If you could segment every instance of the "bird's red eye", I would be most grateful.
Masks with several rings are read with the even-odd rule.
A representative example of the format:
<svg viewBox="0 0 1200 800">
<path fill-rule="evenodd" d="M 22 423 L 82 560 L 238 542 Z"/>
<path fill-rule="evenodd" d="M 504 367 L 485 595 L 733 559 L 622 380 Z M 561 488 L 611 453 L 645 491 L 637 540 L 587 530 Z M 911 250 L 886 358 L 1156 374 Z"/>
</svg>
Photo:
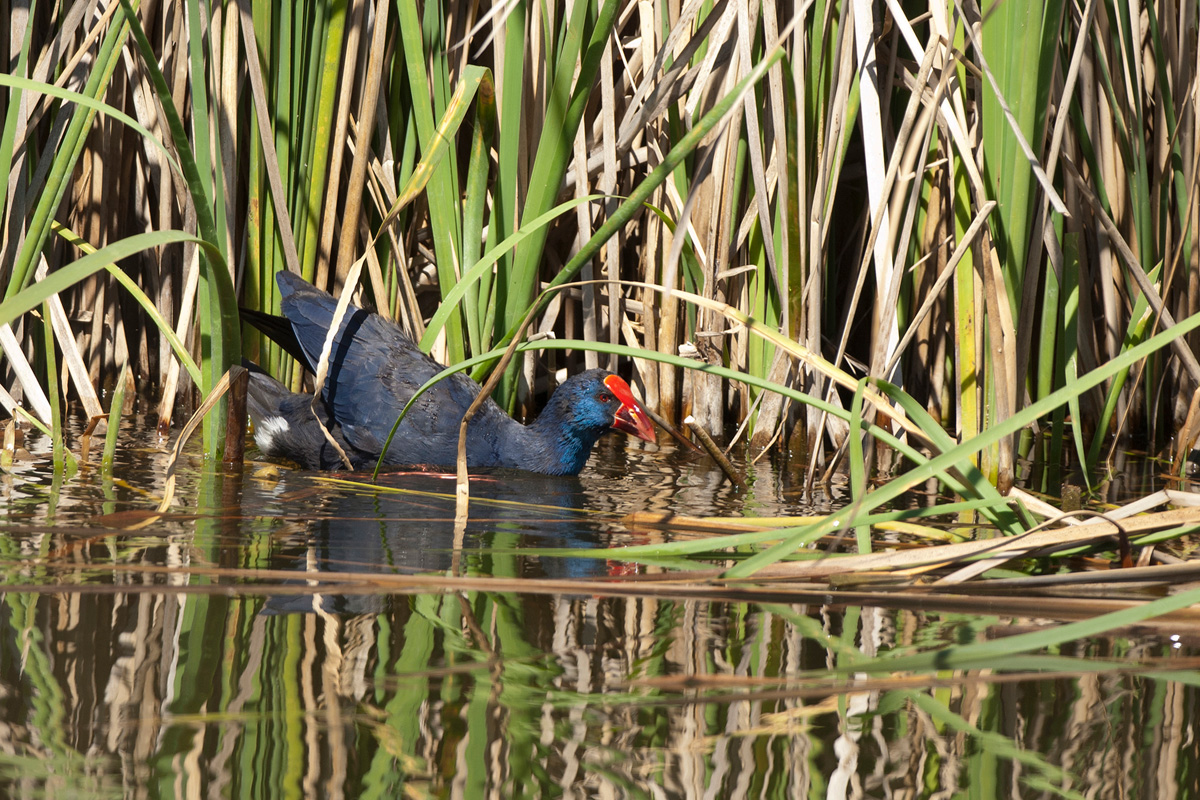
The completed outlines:
<svg viewBox="0 0 1200 800">
<path fill-rule="evenodd" d="M 607 403 L 612 400 L 612 396 L 609 393 L 605 392 L 600 395 L 599 399 L 603 403 Z"/>
</svg>

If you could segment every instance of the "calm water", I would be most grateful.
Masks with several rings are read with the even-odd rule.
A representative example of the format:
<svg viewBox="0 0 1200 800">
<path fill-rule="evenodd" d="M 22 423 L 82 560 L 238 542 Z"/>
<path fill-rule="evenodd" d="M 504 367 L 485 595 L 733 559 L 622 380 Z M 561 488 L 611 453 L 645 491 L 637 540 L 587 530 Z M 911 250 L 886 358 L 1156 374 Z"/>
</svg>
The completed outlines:
<svg viewBox="0 0 1200 800">
<path fill-rule="evenodd" d="M 50 469 L 43 441 L 28 441 L 32 455 L 0 478 L 0 780 L 0 797 L 527 797 L 612 798 L 975 797 L 1200 798 L 1196 660 L 1200 623 L 1146 626 L 1117 637 L 1073 642 L 1037 656 L 965 669 L 869 676 L 837 670 L 851 657 L 935 651 L 947 645 L 989 640 L 1055 622 L 927 602 L 913 607 L 879 594 L 874 605 L 826 604 L 828 593 L 772 605 L 738 602 L 718 593 L 689 597 L 630 577 L 659 571 L 614 559 L 554 556 L 556 549 L 586 550 L 677 538 L 623 519 L 630 512 L 653 510 L 721 517 L 825 513 L 845 500 L 836 494 L 803 501 L 798 477 L 769 463 L 755 466 L 752 491 L 740 496 L 702 461 L 616 438 L 606 440 L 578 480 L 495 474 L 473 481 L 472 518 L 463 532 L 453 526 L 453 481 L 430 475 L 388 475 L 376 487 L 332 482 L 302 472 L 202 474 L 197 461 L 183 467 L 174 513 L 154 519 L 167 455 L 131 429 L 112 480 L 90 468 L 68 476 Z M 554 580 L 538 585 L 467 583 L 461 577 Z M 569 582 L 618 580 L 621 597 Z"/>
</svg>

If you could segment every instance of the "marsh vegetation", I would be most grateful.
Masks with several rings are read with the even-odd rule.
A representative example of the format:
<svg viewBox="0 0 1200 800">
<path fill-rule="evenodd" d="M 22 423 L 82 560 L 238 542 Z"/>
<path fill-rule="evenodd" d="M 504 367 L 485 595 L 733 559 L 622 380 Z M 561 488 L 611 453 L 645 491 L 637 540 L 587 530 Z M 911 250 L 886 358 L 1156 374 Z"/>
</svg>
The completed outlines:
<svg viewBox="0 0 1200 800">
<path fill-rule="evenodd" d="M 1189 457 L 1200 433 L 1198 10 L 1192 2 L 1102 0 L 920 4 L 870 0 L 536 3 L 202 0 L 0 0 L 1 71 L 0 402 L 9 414 L 0 457 L 8 522 L 0 534 L 1 697 L 22 721 L 0 761 L 0 776 L 49 764 L 29 792 L 53 785 L 53 774 L 117 774 L 84 758 L 102 730 L 67 725 L 59 697 L 83 675 L 108 670 L 109 705 L 74 702 L 81 715 L 168 707 L 179 718 L 116 753 L 133 765 L 218 754 L 212 773 L 152 771 L 167 795 L 179 773 L 218 789 L 239 776 L 284 775 L 281 786 L 391 787 L 398 763 L 438 794 L 451 780 L 436 765 L 464 758 L 471 787 L 514 785 L 481 754 L 501 746 L 541 771 L 536 793 L 553 794 L 566 773 L 653 793 L 647 774 L 703 773 L 729 761 L 723 732 L 749 743 L 728 780 L 754 780 L 756 759 L 776 758 L 771 787 L 824 787 L 836 766 L 793 749 L 805 698 L 821 696 L 831 741 L 857 741 L 863 719 L 905 744 L 875 762 L 880 770 L 922 756 L 926 790 L 992 774 L 990 757 L 960 760 L 966 740 L 995 746 L 1014 768 L 1004 784 L 1078 796 L 1073 757 L 1159 736 L 1160 789 L 1200 761 L 1176 743 L 1195 742 L 1194 675 L 1170 669 L 1194 627 Z M 531 543 L 508 533 L 538 526 L 475 509 L 482 553 L 469 557 L 454 526 L 393 548 L 456 553 L 431 587 L 392 562 L 366 576 L 327 555 L 336 531 L 366 516 L 386 532 L 386 486 L 222 474 L 225 376 L 247 357 L 299 391 L 313 384 L 288 355 L 240 321 L 239 308 L 279 313 L 275 274 L 283 269 L 392 318 L 441 362 L 499 378 L 494 396 L 516 416 L 530 416 L 565 374 L 600 365 L 624 374 L 646 406 L 677 427 L 686 416 L 735 450 L 749 490 L 697 484 L 737 500 L 709 507 L 679 486 L 694 462 L 662 480 L 669 520 L 621 516 L 568 540 L 581 571 L 541 585 L 511 553 Z M 1072 708 L 989 704 L 999 689 L 982 674 L 1103 672 L 1110 693 L 1072 674 Z M 538 744 L 576 725 L 567 743 L 609 742 L 612 722 L 642 731 L 624 743 L 645 763 L 629 772 Z M 1055 731 L 1068 712 L 1089 720 L 1066 750 L 1030 757 L 1036 738 L 982 724 L 1017 709 Z M 275 494 L 312 512 L 364 495 L 372 501 L 318 531 L 287 517 Z M 1110 491 L 1133 447 L 1158 460 L 1139 497 Z M 610 691 L 629 701 L 720 709 L 718 722 L 609 708 Z M 720 690 L 635 693 L 626 682 L 721 673 Z M 693 740 L 653 732 L 696 724 L 709 760 L 691 766 L 655 760 Z M 575 602 L 565 582 L 585 574 L 627 601 Z M 359 728 L 366 767 L 346 783 L 349 748 L 317 738 Z M 205 410 L 198 450 L 161 455 L 197 408 Z M 623 664 L 613 684 L 578 676 L 576 697 L 558 679 L 593 658 L 585 671 Z M 755 693 L 743 718 L 721 680 L 780 684 Z M 393 682 L 418 673 L 430 704 L 417 715 Z M 618 487 L 612 449 L 581 485 Z M 978 602 L 1010 612 L 998 637 L 988 617 L 954 618 Z M 876 671 L 925 675 L 918 688 L 867 683 Z M 256 683 L 262 655 L 278 659 L 286 686 Z M 159 649 L 134 653 L 126 682 L 118 633 Z M 616 662 L 588 634 L 628 632 Z M 935 608 L 937 636 L 920 633 L 931 617 L 871 610 Z M 98 657 L 63 666 L 47 642 Z M 680 619 L 703 620 L 703 635 L 668 636 Z M 234 729 L 259 711 L 279 728 Z M 838 592 L 838 624 L 814 605 Z M 679 517 L 755 516 L 747 526 Z M 1063 488 L 1087 507 L 1064 519 Z M 211 711 L 191 751 L 189 722 Z M 1106 701 L 1133 685 L 1137 707 Z M 277 595 L 311 600 L 304 616 Z M 548 624 L 525 629 L 522 607 Z M 366 700 L 366 663 L 380 692 Z"/>
</svg>

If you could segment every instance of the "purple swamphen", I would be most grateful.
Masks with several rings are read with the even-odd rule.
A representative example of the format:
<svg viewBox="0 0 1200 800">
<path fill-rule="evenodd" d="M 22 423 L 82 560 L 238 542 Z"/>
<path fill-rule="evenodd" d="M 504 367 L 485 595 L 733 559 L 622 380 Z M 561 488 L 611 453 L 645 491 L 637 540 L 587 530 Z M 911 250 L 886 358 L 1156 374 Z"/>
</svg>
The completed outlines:
<svg viewBox="0 0 1200 800">
<path fill-rule="evenodd" d="M 569 378 L 554 393 L 538 418 L 526 427 L 511 418 L 489 398 L 470 421 L 466 442 L 469 468 L 502 467 L 555 475 L 576 475 L 581 471 L 595 442 L 608 430 L 618 430 L 654 442 L 653 424 L 622 378 L 602 370 L 589 370 Z M 402 408 L 424 382 L 444 368 L 420 350 L 395 323 L 350 305 L 334 340 L 328 376 L 315 412 L 348 455 L 355 470 L 373 467 Z M 260 450 L 268 456 L 288 458 L 309 469 L 336 469 L 344 465 L 316 423 L 311 396 L 291 392 L 260 369 L 252 366 L 247 403 Z M 406 415 L 382 460 L 388 465 L 454 467 L 461 418 L 480 391 L 480 385 L 459 372 L 444 379 L 422 395 Z M 314 371 L 336 307 L 336 299 L 289 272 L 277 274 L 283 314 L 290 326 L 305 364 Z M 262 322 L 263 315 L 249 315 L 248 320 L 274 338 L 279 335 Z"/>
</svg>

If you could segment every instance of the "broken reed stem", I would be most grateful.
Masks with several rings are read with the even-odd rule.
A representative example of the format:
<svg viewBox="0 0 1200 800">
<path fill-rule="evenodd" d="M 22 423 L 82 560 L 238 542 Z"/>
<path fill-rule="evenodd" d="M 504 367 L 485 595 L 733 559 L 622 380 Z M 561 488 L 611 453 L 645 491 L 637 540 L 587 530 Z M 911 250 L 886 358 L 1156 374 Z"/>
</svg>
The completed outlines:
<svg viewBox="0 0 1200 800">
<path fill-rule="evenodd" d="M 249 377 L 249 371 L 239 365 L 230 366 L 228 374 L 230 380 L 229 401 L 227 407 L 227 416 L 224 461 L 226 468 L 239 469 L 243 466 L 247 422 L 247 397 Z"/>
<path fill-rule="evenodd" d="M 745 481 L 706 431 L 690 415 L 683 421 L 697 438 L 709 454 L 717 463 L 725 474 L 738 489 L 745 491 L 748 487 Z"/>
</svg>

